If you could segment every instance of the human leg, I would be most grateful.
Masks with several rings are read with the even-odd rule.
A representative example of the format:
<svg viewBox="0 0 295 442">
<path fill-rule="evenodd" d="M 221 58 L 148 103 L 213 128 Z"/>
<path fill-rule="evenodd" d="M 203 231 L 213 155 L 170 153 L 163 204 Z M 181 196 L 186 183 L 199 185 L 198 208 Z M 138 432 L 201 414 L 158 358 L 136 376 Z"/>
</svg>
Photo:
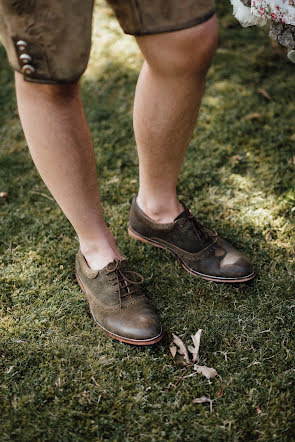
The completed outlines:
<svg viewBox="0 0 295 442">
<path fill-rule="evenodd" d="M 80 242 L 80 250 L 76 259 L 76 273 L 77 279 L 87 298 L 92 315 L 98 326 L 114 339 L 136 345 L 150 345 L 162 339 L 162 330 L 160 322 L 145 296 L 131 279 L 132 273 L 117 247 L 115 240 L 104 221 L 99 196 L 93 148 L 80 97 L 78 82 L 71 85 L 41 85 L 24 82 L 20 75 L 16 73 L 16 87 L 19 112 L 31 155 L 45 183 L 76 231 Z"/>
<path fill-rule="evenodd" d="M 138 197 L 133 200 L 130 214 L 129 229 L 130 236 L 143 242 L 167 249 L 178 257 L 183 267 L 190 273 L 208 280 L 223 282 L 242 282 L 250 280 L 255 276 L 252 266 L 246 258 L 213 230 L 201 225 L 195 218 L 188 208 L 182 207 L 177 198 L 176 185 L 181 166 L 197 117 L 204 88 L 206 73 L 217 44 L 217 19 L 213 17 L 203 24 L 184 30 L 166 34 L 138 37 L 137 41 L 143 53 L 145 60 L 138 82 L 134 110 L 134 126 L 139 158 L 140 184 Z"/>
<path fill-rule="evenodd" d="M 114 339 L 136 345 L 150 345 L 162 339 L 162 328 L 155 312 L 132 278 L 132 273 L 117 247 L 115 240 L 104 221 L 99 196 L 93 148 L 80 97 L 78 83 L 63 85 L 44 85 L 24 82 L 20 74 L 16 74 L 16 87 L 19 112 L 29 148 L 33 159 L 42 178 L 76 231 L 80 242 L 80 248 L 76 260 L 76 274 L 79 284 L 86 296 L 94 319 L 98 326 Z"/>
<path fill-rule="evenodd" d="M 19 113 L 30 152 L 40 175 L 74 228 L 79 238 L 81 250 L 91 268 L 98 269 L 103 267 L 115 258 L 122 257 L 116 245 L 115 239 L 104 222 L 99 195 L 94 155 L 91 137 L 84 114 L 77 82 L 66 85 L 48 85 L 25 82 L 20 74 L 16 72 L 16 88 Z"/>
<path fill-rule="evenodd" d="M 90 133 L 86 122 L 79 92 L 78 78 L 86 67 L 90 44 L 92 0 L 87 0 L 83 3 L 70 0 L 49 3 L 44 1 L 23 3 L 0 0 L 0 14 L 3 8 L 6 15 L 5 23 L 0 19 L 0 32 L 3 37 L 10 61 L 14 69 L 22 74 L 16 72 L 16 90 L 20 117 L 32 157 L 44 181 L 78 234 L 80 246 L 76 259 L 76 277 L 87 298 L 93 317 L 99 327 L 115 339 L 137 345 L 150 345 L 162 339 L 162 327 L 155 312 L 137 285 L 143 280 L 138 273 L 129 270 L 127 260 L 120 254 L 114 238 L 104 222 L 98 190 L 94 154 Z M 73 46 L 71 29 L 74 26 L 78 39 Z"/>
<path fill-rule="evenodd" d="M 114 258 L 121 256 L 116 246 L 115 241 L 104 222 L 100 204 L 92 143 L 81 103 L 78 79 L 86 68 L 90 49 L 93 0 L 86 0 L 82 3 L 72 0 L 46 2 L 42 0 L 37 2 L 0 0 L 0 33 L 8 55 L 9 60 L 16 73 L 15 79 L 19 112 L 29 148 L 40 174 L 78 234 L 82 250 L 90 266 L 94 268 L 102 267 Z"/>
<path fill-rule="evenodd" d="M 183 210 L 177 198 L 176 191 L 176 185 L 181 166 L 195 125 L 204 89 L 206 73 L 217 44 L 218 25 L 215 16 L 206 22 L 194 27 L 175 32 L 141 37 L 136 38 L 145 58 L 145 61 L 137 84 L 134 107 L 134 128 L 139 158 L 140 186 L 137 201 L 139 205 L 149 217 L 158 222 L 171 222 Z"/>
</svg>

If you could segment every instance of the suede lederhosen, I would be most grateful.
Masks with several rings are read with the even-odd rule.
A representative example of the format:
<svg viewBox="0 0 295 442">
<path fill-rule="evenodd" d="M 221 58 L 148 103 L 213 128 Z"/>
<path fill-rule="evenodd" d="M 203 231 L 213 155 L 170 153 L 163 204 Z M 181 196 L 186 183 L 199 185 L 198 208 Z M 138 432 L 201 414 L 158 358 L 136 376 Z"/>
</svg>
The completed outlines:
<svg viewBox="0 0 295 442">
<path fill-rule="evenodd" d="M 91 45 L 91 31 L 94 0 L 0 0 L 0 35 L 7 52 L 10 63 L 15 70 L 22 72 L 26 80 L 41 83 L 61 83 L 74 81 L 80 77 L 86 68 L 88 61 Z M 124 32 L 137 36 L 176 31 L 197 25 L 209 19 L 215 12 L 214 0 L 106 0 L 114 12 Z"/>
</svg>

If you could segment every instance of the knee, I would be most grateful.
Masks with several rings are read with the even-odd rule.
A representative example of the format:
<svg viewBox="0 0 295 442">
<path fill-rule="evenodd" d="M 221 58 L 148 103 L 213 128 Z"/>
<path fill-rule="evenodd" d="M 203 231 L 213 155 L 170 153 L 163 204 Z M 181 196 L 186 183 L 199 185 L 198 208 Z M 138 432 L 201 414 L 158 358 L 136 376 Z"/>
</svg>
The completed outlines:
<svg viewBox="0 0 295 442">
<path fill-rule="evenodd" d="M 217 46 L 218 40 L 218 24 L 215 16 L 206 22 L 200 25 L 191 28 L 166 34 L 150 36 L 150 42 L 146 41 L 142 41 L 145 37 L 140 37 L 142 42 L 139 43 L 149 67 L 163 75 L 169 76 L 196 75 L 205 75 L 209 67 Z"/>
<path fill-rule="evenodd" d="M 45 95 L 48 99 L 56 101 L 70 101 L 76 97 L 79 93 L 79 82 L 78 80 L 71 83 L 65 84 L 39 84 L 38 87 L 40 92 Z"/>
<path fill-rule="evenodd" d="M 18 91 L 23 91 L 23 93 L 35 96 L 36 97 L 43 97 L 47 100 L 52 101 L 62 101 L 60 102 L 70 101 L 78 96 L 80 92 L 79 79 L 71 83 L 51 84 L 45 84 L 34 82 L 30 82 L 24 81 L 23 76 L 19 72 L 15 72 L 15 77 L 16 87 Z"/>
</svg>

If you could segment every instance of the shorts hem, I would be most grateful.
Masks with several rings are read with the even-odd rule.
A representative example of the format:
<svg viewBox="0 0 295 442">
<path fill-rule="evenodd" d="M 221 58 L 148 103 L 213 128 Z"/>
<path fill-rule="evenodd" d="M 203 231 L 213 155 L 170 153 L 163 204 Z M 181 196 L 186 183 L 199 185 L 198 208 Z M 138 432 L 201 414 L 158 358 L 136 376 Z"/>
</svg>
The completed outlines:
<svg viewBox="0 0 295 442">
<path fill-rule="evenodd" d="M 67 80 L 69 79 L 64 80 L 60 80 L 44 79 L 33 78 L 25 76 L 24 77 L 24 81 L 32 83 L 44 84 L 55 85 L 69 84 L 74 83 L 80 80 L 81 76 L 78 77 L 73 79 Z"/>
<path fill-rule="evenodd" d="M 182 24 L 173 27 L 167 26 L 163 28 L 154 29 L 149 31 L 150 30 L 144 31 L 131 31 L 125 30 L 123 29 L 124 33 L 127 34 L 135 36 L 143 36 L 157 34 L 172 32 L 173 32 L 189 28 L 203 23 L 209 20 L 216 13 L 216 9 L 213 9 L 203 16 Z"/>
<path fill-rule="evenodd" d="M 28 76 L 23 74 L 20 69 L 14 68 L 13 69 L 14 71 L 20 73 L 23 77 L 24 81 L 31 83 L 46 84 L 52 84 L 52 85 L 56 84 L 58 85 L 75 83 L 75 82 L 79 81 L 86 69 L 84 69 L 82 73 L 77 76 L 74 77 L 69 79 L 53 79 L 47 78 L 49 79 L 43 78 L 30 77 Z"/>
</svg>

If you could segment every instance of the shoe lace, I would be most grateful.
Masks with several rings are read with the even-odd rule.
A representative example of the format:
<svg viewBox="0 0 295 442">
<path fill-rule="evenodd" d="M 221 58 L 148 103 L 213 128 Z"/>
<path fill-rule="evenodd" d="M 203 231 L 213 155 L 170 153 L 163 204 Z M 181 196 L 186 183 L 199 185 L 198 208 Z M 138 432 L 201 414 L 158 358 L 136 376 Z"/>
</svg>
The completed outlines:
<svg viewBox="0 0 295 442">
<path fill-rule="evenodd" d="M 115 258 L 113 262 L 109 263 L 107 266 L 106 275 L 110 275 L 113 276 L 108 278 L 112 285 L 117 287 L 116 291 L 118 294 L 120 304 L 120 308 L 122 308 L 122 298 L 129 296 L 137 292 L 138 288 L 134 286 L 144 283 L 144 279 L 142 275 L 137 272 L 129 270 L 123 267 L 122 261 Z M 135 275 L 139 278 L 139 281 L 134 280 L 127 277 L 125 273 Z"/>
<path fill-rule="evenodd" d="M 191 213 L 190 209 L 186 209 L 188 210 L 188 219 L 193 227 L 195 233 L 200 241 L 204 240 L 208 240 L 212 238 L 217 237 L 218 235 L 216 231 L 203 225 L 199 222 L 197 220 L 193 214 Z"/>
</svg>

